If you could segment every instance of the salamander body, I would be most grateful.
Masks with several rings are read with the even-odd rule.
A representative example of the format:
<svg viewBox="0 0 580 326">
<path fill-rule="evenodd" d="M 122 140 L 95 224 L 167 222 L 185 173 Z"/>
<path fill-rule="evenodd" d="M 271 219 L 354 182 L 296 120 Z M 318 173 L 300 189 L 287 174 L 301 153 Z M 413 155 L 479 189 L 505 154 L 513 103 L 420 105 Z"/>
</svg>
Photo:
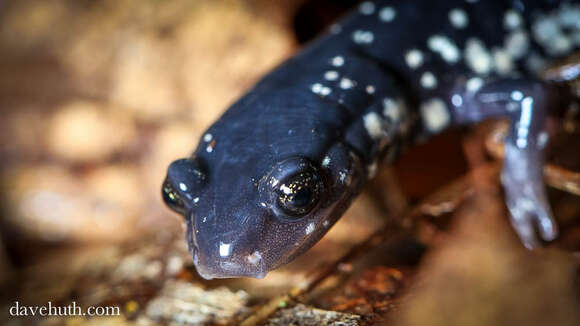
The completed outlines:
<svg viewBox="0 0 580 326">
<path fill-rule="evenodd" d="M 502 179 L 513 224 L 525 245 L 531 247 L 537 245 L 534 228 L 538 228 L 543 239 L 552 240 L 557 233 L 542 181 L 542 151 L 549 137 L 545 129 L 545 119 L 550 108 L 565 106 L 572 98 L 566 89 L 538 81 L 535 76 L 547 62 L 571 53 L 580 46 L 580 4 L 576 1 L 418 1 L 364 1 L 356 10 L 331 26 L 327 32 L 260 80 L 250 91 L 231 106 L 205 133 L 191 157 L 173 162 L 168 169 L 162 192 L 167 205 L 185 217 L 188 226 L 187 239 L 198 272 L 205 278 L 248 276 L 263 277 L 270 270 L 287 263 L 317 242 L 340 217 L 368 179 L 373 177 L 381 161 L 394 159 L 403 146 L 429 137 L 453 125 L 474 123 L 492 117 L 508 117 L 511 123 L 506 142 L 506 156 Z"/>
</svg>

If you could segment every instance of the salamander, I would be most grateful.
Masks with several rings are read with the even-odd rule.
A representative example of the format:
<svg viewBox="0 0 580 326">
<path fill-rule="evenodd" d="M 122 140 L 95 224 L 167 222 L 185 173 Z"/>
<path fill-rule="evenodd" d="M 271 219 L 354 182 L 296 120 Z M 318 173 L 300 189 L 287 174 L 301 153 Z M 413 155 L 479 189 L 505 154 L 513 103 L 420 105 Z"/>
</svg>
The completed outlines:
<svg viewBox="0 0 580 326">
<path fill-rule="evenodd" d="M 262 278 L 271 270 L 287 263 L 314 245 L 342 215 L 367 181 L 375 175 L 381 162 L 394 160 L 403 147 L 425 140 L 451 126 L 473 124 L 489 118 L 506 117 L 511 123 L 505 142 L 505 158 L 501 178 L 513 226 L 525 246 L 531 248 L 540 244 L 535 229 L 544 241 L 554 240 L 558 231 L 551 212 L 542 178 L 543 151 L 549 140 L 545 122 L 550 109 L 565 107 L 575 100 L 572 92 L 558 84 L 540 81 L 537 76 L 546 63 L 574 52 L 580 45 L 580 5 L 578 1 L 496 1 L 470 0 L 430 1 L 386 0 L 363 2 L 352 12 L 329 27 L 328 31 L 266 75 L 249 91 L 238 100 L 205 132 L 193 154 L 170 164 L 162 189 L 163 198 L 169 207 L 186 218 L 187 240 L 196 269 L 203 278 L 246 277 Z"/>
</svg>

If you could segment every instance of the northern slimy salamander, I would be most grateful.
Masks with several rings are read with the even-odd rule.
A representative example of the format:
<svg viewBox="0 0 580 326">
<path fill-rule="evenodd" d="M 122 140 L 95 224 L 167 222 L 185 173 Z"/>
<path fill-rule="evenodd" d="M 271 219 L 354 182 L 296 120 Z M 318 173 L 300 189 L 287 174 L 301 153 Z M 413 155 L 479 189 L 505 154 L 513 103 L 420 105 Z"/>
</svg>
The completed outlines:
<svg viewBox="0 0 580 326">
<path fill-rule="evenodd" d="M 175 161 L 169 166 L 162 193 L 167 204 L 186 218 L 188 244 L 199 274 L 205 278 L 252 276 L 262 278 L 270 270 L 285 264 L 314 245 L 343 214 L 367 180 L 375 175 L 380 160 L 394 160 L 403 145 L 426 139 L 450 126 L 475 123 L 492 117 L 507 117 L 511 124 L 505 143 L 505 162 L 501 177 L 513 226 L 527 248 L 538 245 L 535 228 L 545 241 L 553 240 L 557 233 L 542 179 L 543 150 L 549 139 L 545 124 L 548 111 L 568 106 L 575 99 L 569 88 L 535 79 L 546 62 L 570 54 L 580 46 L 580 3 L 576 1 L 527 0 L 497 1 L 471 0 L 435 1 L 386 0 L 364 2 L 350 14 L 330 27 L 326 33 L 268 74 L 221 116 L 205 133 L 191 157 Z"/>
</svg>

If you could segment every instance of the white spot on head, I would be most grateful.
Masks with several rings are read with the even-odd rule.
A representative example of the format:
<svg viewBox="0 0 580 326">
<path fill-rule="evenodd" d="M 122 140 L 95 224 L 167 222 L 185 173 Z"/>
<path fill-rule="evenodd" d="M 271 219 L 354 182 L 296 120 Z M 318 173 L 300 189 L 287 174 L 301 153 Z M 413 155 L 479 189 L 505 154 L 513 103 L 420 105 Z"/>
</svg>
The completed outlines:
<svg viewBox="0 0 580 326">
<path fill-rule="evenodd" d="M 258 251 L 254 251 L 253 253 L 247 256 L 247 259 L 250 264 L 257 265 L 262 259 L 261 253 Z"/>
<path fill-rule="evenodd" d="M 463 104 L 463 99 L 460 94 L 455 94 L 451 97 L 451 101 L 454 106 L 459 107 Z"/>
<path fill-rule="evenodd" d="M 451 40 L 444 36 L 440 35 L 433 35 L 428 40 L 428 47 L 433 51 L 440 54 L 446 62 L 453 63 L 457 62 L 460 58 L 460 53 L 456 45 Z"/>
<path fill-rule="evenodd" d="M 478 91 L 483 85 L 483 83 L 484 83 L 482 79 L 478 77 L 474 77 L 467 80 L 466 85 L 466 90 L 469 92 L 474 93 Z"/>
<path fill-rule="evenodd" d="M 366 88 L 366 92 L 369 94 L 374 94 L 376 90 L 374 86 L 372 85 L 367 85 Z"/>
<path fill-rule="evenodd" d="M 445 128 L 450 122 L 450 115 L 446 105 L 441 99 L 435 98 L 423 103 L 420 108 L 421 114 L 425 125 L 427 129 L 431 132 L 438 132 Z"/>
<path fill-rule="evenodd" d="M 396 16 L 396 12 L 394 8 L 392 7 L 383 7 L 379 12 L 379 17 L 380 21 L 385 22 L 390 22 L 394 20 Z"/>
<path fill-rule="evenodd" d="M 381 138 L 385 136 L 385 131 L 383 128 L 384 124 L 380 116 L 375 112 L 370 112 L 363 116 L 364 127 L 371 138 L 376 140 Z"/>
<path fill-rule="evenodd" d="M 328 167 L 330 165 L 331 159 L 329 156 L 325 156 L 322 162 L 322 166 L 324 167 Z"/>
<path fill-rule="evenodd" d="M 355 82 L 348 78 L 342 78 L 340 82 L 339 87 L 343 89 L 349 89 L 355 86 Z"/>
<path fill-rule="evenodd" d="M 491 56 L 485 46 L 483 42 L 478 39 L 474 38 L 467 39 L 464 55 L 466 63 L 475 73 L 482 74 L 487 74 L 491 71 L 493 62 Z"/>
<path fill-rule="evenodd" d="M 517 30 L 507 35 L 504 41 L 504 48 L 510 55 L 516 59 L 520 59 L 525 56 L 528 52 L 529 46 L 529 38 L 527 32 L 521 30 Z"/>
<path fill-rule="evenodd" d="M 182 183 L 179 183 L 179 188 L 183 191 L 187 191 L 187 189 L 188 189 L 186 184 Z"/>
<path fill-rule="evenodd" d="M 193 202 L 196 203 L 200 202 L 199 201 L 199 197 L 195 197 L 194 199 L 193 197 Z"/>
<path fill-rule="evenodd" d="M 263 202 L 262 202 L 259 204 L 263 207 L 267 207 L 267 204 Z"/>
<path fill-rule="evenodd" d="M 325 96 L 329 95 L 332 91 L 329 87 L 323 87 L 321 90 L 320 95 Z"/>
<path fill-rule="evenodd" d="M 316 94 L 323 96 L 329 95 L 332 91 L 330 88 L 323 85 L 319 83 L 316 83 L 311 86 L 311 91 Z"/>
<path fill-rule="evenodd" d="M 213 152 L 213 148 L 214 149 L 212 145 L 210 143 L 206 148 L 206 152 L 210 153 Z"/>
<path fill-rule="evenodd" d="M 423 62 L 423 56 L 422 52 L 417 49 L 413 49 L 408 51 L 405 55 L 405 60 L 407 64 L 410 68 L 415 69 L 421 66 Z"/>
<path fill-rule="evenodd" d="M 333 81 L 338 79 L 339 75 L 337 71 L 331 70 L 330 71 L 326 71 L 324 75 L 324 78 L 329 81 Z"/>
<path fill-rule="evenodd" d="M 552 15 L 548 16 L 543 16 L 535 21 L 533 24 L 532 29 L 536 41 L 542 45 L 548 54 L 554 56 L 566 54 L 568 52 L 572 49 L 572 41 L 564 32 L 561 27 L 558 15 Z"/>
<path fill-rule="evenodd" d="M 336 56 L 331 59 L 331 64 L 336 67 L 338 67 L 343 66 L 345 61 L 343 56 Z"/>
<path fill-rule="evenodd" d="M 219 253 L 221 257 L 226 257 L 230 255 L 231 253 L 231 244 L 220 242 L 219 249 Z"/>
<path fill-rule="evenodd" d="M 206 142 L 210 142 L 213 138 L 213 135 L 211 133 L 207 133 L 203 136 L 203 140 Z"/>
<path fill-rule="evenodd" d="M 305 232 L 307 235 L 311 233 L 315 230 L 315 226 L 314 223 L 311 223 L 306 227 Z"/>
<path fill-rule="evenodd" d="M 522 92 L 518 90 L 516 90 L 512 92 L 510 96 L 511 96 L 512 100 L 516 101 L 520 101 L 522 100 L 524 96 Z"/>
<path fill-rule="evenodd" d="M 371 31 L 357 30 L 353 32 L 352 37 L 354 42 L 358 44 L 369 44 L 373 42 L 374 40 L 374 35 Z"/>
<path fill-rule="evenodd" d="M 504 15 L 504 19 L 503 23 L 505 28 L 508 30 L 514 30 L 520 28 L 522 25 L 522 16 L 516 11 L 512 9 L 506 11 Z"/>
<path fill-rule="evenodd" d="M 373 2 L 369 1 L 365 1 L 359 5 L 359 10 L 361 14 L 366 15 L 372 15 L 375 11 L 375 5 Z"/>
<path fill-rule="evenodd" d="M 401 100 L 395 100 L 391 98 L 385 98 L 383 101 L 383 115 L 391 120 L 391 122 L 396 123 L 400 121 L 402 114 L 403 109 L 404 111 L 404 102 Z"/>
<path fill-rule="evenodd" d="M 495 48 L 492 50 L 492 54 L 494 62 L 493 66 L 494 66 L 496 72 L 500 75 L 504 75 L 508 74 L 513 71 L 514 67 L 514 63 L 512 57 L 505 49 Z"/>
<path fill-rule="evenodd" d="M 450 11 L 448 16 L 451 23 L 455 28 L 461 29 L 466 28 L 469 22 L 469 19 L 466 12 L 465 11 L 461 9 L 455 8 Z"/>
<path fill-rule="evenodd" d="M 319 83 L 316 83 L 311 86 L 311 88 L 312 92 L 316 94 L 320 94 L 321 90 L 323 86 L 323 85 Z"/>
<path fill-rule="evenodd" d="M 205 223 L 207 221 L 207 217 L 203 217 L 202 219 L 202 223 Z"/>
<path fill-rule="evenodd" d="M 426 72 L 421 76 L 420 81 L 421 86 L 427 89 L 432 89 L 436 87 L 437 85 L 437 80 L 433 73 L 429 72 Z"/>
</svg>

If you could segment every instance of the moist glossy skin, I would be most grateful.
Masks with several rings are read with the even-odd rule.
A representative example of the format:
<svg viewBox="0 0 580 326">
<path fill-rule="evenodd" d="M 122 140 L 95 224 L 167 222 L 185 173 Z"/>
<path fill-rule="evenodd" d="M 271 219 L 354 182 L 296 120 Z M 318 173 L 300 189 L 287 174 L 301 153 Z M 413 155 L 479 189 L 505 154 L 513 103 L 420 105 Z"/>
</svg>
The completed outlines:
<svg viewBox="0 0 580 326">
<path fill-rule="evenodd" d="M 533 76 L 545 61 L 571 53 L 580 43 L 580 7 L 577 2 L 521 1 L 365 1 L 354 12 L 330 27 L 329 33 L 320 38 L 266 76 L 208 129 L 191 157 L 174 162 L 169 168 L 163 187 L 164 200 L 170 207 L 184 216 L 188 226 L 187 240 L 198 272 L 205 278 L 250 276 L 261 278 L 270 270 L 285 264 L 317 242 L 340 217 L 369 177 L 374 176 L 380 160 L 394 158 L 402 146 L 439 132 L 452 125 L 477 122 L 490 117 L 508 117 L 511 122 L 510 133 L 506 140 L 507 156 L 502 178 L 513 225 L 527 247 L 538 244 L 533 228 L 537 226 L 544 241 L 553 239 L 557 232 L 546 198 L 541 176 L 543 149 L 548 139 L 545 129 L 545 119 L 549 108 L 566 104 L 570 97 L 566 90 L 534 80 Z"/>
</svg>

